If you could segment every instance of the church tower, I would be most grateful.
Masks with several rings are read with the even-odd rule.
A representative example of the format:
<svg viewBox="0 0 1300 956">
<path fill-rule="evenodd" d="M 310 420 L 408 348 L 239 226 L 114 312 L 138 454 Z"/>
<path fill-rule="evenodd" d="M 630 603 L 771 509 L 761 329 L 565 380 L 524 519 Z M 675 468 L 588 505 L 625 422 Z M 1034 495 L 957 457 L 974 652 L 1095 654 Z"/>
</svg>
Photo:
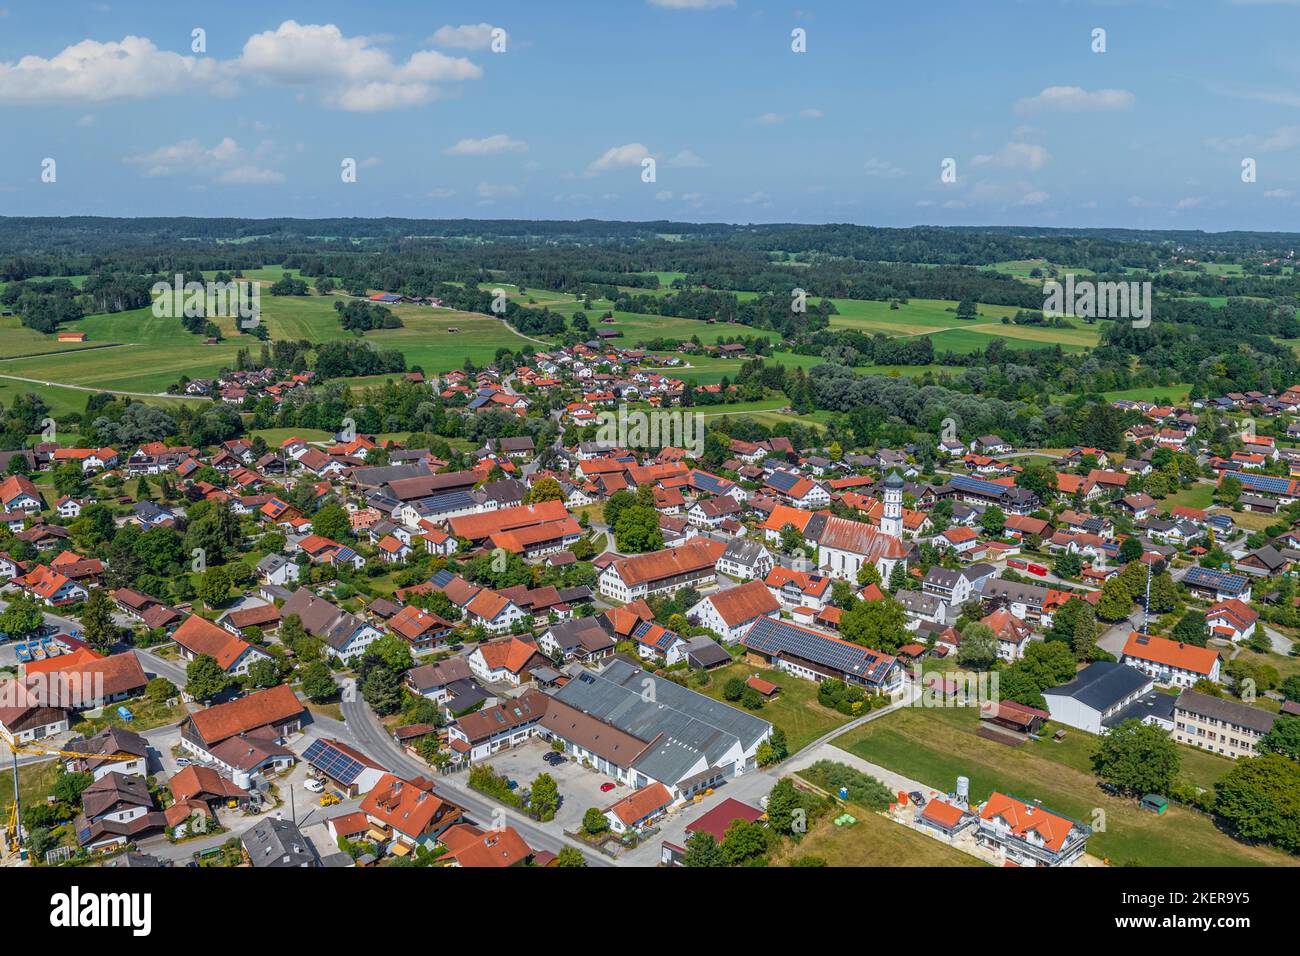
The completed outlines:
<svg viewBox="0 0 1300 956">
<path fill-rule="evenodd" d="M 880 524 L 880 529 L 883 534 L 902 540 L 903 532 L 903 497 L 904 481 L 896 471 L 890 473 L 885 482 L 883 515 Z"/>
</svg>

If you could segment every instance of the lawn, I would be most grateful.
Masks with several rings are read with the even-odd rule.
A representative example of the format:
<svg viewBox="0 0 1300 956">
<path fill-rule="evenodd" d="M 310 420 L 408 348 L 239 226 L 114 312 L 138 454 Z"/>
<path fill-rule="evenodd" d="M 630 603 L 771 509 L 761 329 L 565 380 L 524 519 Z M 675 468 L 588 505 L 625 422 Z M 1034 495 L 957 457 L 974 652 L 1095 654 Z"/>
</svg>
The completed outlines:
<svg viewBox="0 0 1300 956">
<path fill-rule="evenodd" d="M 1237 652 L 1236 659 L 1257 664 L 1265 664 L 1276 668 L 1282 681 L 1291 676 L 1300 675 L 1300 657 L 1280 654 L 1272 651 L 1262 654 L 1242 645 Z M 1224 666 L 1227 666 L 1226 654 L 1220 654 L 1224 658 Z M 1264 700 L 1261 694 L 1260 701 Z"/>
<path fill-rule="evenodd" d="M 50 794 L 59 775 L 61 764 L 56 758 L 37 762 L 20 764 L 18 772 L 21 807 L 30 807 L 46 801 L 46 797 Z M 13 794 L 11 756 L 7 748 L 3 748 L 4 768 L 3 786 L 0 786 L 0 828 L 7 824 L 13 801 Z"/>
<path fill-rule="evenodd" d="M 1197 483 L 1189 488 L 1183 489 L 1160 500 L 1159 505 L 1160 510 L 1171 510 L 1176 507 L 1184 507 L 1200 509 L 1207 509 L 1212 503 L 1215 489 L 1213 485 Z"/>
<path fill-rule="evenodd" d="M 1092 825 L 1096 809 L 1105 811 L 1105 829 L 1089 839 L 1089 852 L 1113 862 L 1158 866 L 1296 865 L 1300 860 L 1275 850 L 1241 844 L 1217 829 L 1209 817 L 1172 804 L 1162 816 L 1139 810 L 1134 800 L 1107 796 L 1096 787 L 1096 779 L 1085 767 L 1087 737 L 1074 730 L 1067 731 L 1066 745 L 1045 739 L 1014 749 L 976 736 L 975 711 L 904 708 L 861 726 L 835 740 L 834 745 L 947 793 L 961 774 L 969 777 L 972 801 L 983 802 L 994 789 L 1025 799 L 1040 799 L 1046 808 Z M 1214 766 L 1203 761 L 1207 755 L 1183 751 L 1188 778 L 1203 782 L 1214 774 Z M 1082 742 L 1070 743 L 1071 737 L 1082 737 Z"/>
<path fill-rule="evenodd" d="M 851 826 L 836 827 L 832 822 L 839 812 L 828 813 L 819 818 L 799 843 L 785 840 L 770 860 L 773 866 L 789 866 L 802 856 L 821 857 L 829 867 L 934 867 L 940 866 L 976 867 L 985 865 L 978 859 L 905 826 L 847 801 L 843 807 L 859 821 Z"/>
<path fill-rule="evenodd" d="M 249 433 L 249 437 L 261 436 L 269 448 L 274 449 L 279 447 L 284 441 L 295 437 L 307 442 L 317 442 L 332 441 L 333 434 L 325 430 L 308 428 L 273 428 L 267 429 L 255 430 Z"/>
<path fill-rule="evenodd" d="M 1183 402 L 1187 399 L 1190 389 L 1189 385 L 1169 385 L 1167 386 L 1150 386 L 1108 391 L 1101 393 L 1109 401 L 1126 400 L 1150 402 L 1154 404 L 1174 404 Z"/>
<path fill-rule="evenodd" d="M 777 670 L 770 670 L 740 661 L 710 672 L 711 682 L 706 688 L 693 688 L 722 701 L 723 687 L 733 676 L 744 680 L 756 674 L 781 688 L 775 700 L 768 701 L 756 714 L 786 732 L 788 751 L 793 754 L 817 739 L 853 719 L 823 706 L 817 702 L 817 684 Z"/>
<path fill-rule="evenodd" d="M 156 701 L 141 697 L 123 703 L 133 716 L 128 722 L 118 714 L 118 704 L 104 707 L 100 717 L 86 717 L 71 728 L 79 735 L 90 736 L 110 726 L 140 732 L 176 723 L 187 715 L 188 709 L 182 704 L 169 707 L 166 700 Z"/>
</svg>

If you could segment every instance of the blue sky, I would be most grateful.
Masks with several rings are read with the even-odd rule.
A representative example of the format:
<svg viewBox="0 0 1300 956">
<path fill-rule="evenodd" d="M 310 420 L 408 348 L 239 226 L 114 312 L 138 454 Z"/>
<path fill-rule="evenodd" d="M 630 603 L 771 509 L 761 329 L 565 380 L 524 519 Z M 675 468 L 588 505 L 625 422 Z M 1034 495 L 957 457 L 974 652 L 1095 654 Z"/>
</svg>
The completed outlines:
<svg viewBox="0 0 1300 956">
<path fill-rule="evenodd" d="M 1300 207 L 1300 91 L 1300 0 L 929 0 L 925 3 L 620 0 L 497 2 L 284 2 L 160 3 L 0 0 L 0 215 L 372 216 L 842 222 L 887 225 L 1017 224 L 1225 229 L 1296 229 Z M 341 182 L 343 159 L 357 161 L 357 182 Z M 956 183 L 940 182 L 944 159 L 956 160 Z M 1242 183 L 1241 163 L 1256 160 L 1257 182 Z M 192 52 L 193 29 L 206 30 L 206 52 Z M 45 158 L 56 162 L 56 182 L 40 182 Z M 1094 28 L 1105 29 L 1106 53 L 1092 52 Z M 806 53 L 790 49 L 795 28 L 806 31 Z M 645 157 L 655 160 L 655 182 L 641 181 Z M 505 32 L 504 52 L 490 49 L 494 28 Z"/>
</svg>

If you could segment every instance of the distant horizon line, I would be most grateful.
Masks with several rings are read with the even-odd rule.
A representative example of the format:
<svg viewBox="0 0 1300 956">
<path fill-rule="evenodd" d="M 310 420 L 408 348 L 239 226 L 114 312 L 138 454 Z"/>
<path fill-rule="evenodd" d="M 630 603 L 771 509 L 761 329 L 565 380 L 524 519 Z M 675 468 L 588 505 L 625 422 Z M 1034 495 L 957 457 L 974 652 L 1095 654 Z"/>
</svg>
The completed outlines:
<svg viewBox="0 0 1300 956">
<path fill-rule="evenodd" d="M 1024 224 L 950 224 L 922 223 L 900 226 L 865 223 L 842 220 L 810 221 L 779 220 L 759 222 L 744 222 L 720 220 L 640 219 L 599 218 L 477 217 L 456 216 L 438 217 L 421 217 L 390 215 L 353 216 L 292 216 L 109 215 L 95 214 L 40 215 L 0 215 L 0 222 L 57 221 L 80 219 L 129 222 L 142 220 L 263 222 L 284 221 L 309 223 L 335 221 L 364 222 L 399 221 L 421 223 L 504 223 L 573 224 L 592 223 L 616 225 L 755 228 L 851 226 L 857 228 L 902 231 L 922 229 L 953 231 L 962 230 L 1015 232 L 1020 230 L 1069 234 L 1089 232 L 1109 232 L 1187 234 L 1208 236 L 1253 235 L 1300 238 L 1300 231 L 1237 228 L 1216 230 L 1201 228 L 1166 228 L 1131 226 L 1071 226 Z"/>
</svg>

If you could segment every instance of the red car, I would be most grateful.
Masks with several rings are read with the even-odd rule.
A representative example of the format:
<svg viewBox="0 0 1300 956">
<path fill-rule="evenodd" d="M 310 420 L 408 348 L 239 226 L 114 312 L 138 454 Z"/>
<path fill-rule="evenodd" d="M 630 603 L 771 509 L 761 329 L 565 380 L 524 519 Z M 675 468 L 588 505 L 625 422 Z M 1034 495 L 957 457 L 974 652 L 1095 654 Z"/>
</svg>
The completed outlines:
<svg viewBox="0 0 1300 956">
<path fill-rule="evenodd" d="M 1008 567 L 1022 570 L 1026 569 L 1027 565 L 1025 561 L 1014 559 L 1008 559 L 1007 563 Z"/>
<path fill-rule="evenodd" d="M 1042 565 L 1034 564 L 1030 564 L 1026 567 L 1029 573 L 1039 576 L 1044 576 L 1048 573 L 1048 569 Z"/>
<path fill-rule="evenodd" d="M 611 791 L 615 788 L 615 784 L 612 782 L 605 782 L 600 787 L 600 792 L 607 792 Z"/>
</svg>

